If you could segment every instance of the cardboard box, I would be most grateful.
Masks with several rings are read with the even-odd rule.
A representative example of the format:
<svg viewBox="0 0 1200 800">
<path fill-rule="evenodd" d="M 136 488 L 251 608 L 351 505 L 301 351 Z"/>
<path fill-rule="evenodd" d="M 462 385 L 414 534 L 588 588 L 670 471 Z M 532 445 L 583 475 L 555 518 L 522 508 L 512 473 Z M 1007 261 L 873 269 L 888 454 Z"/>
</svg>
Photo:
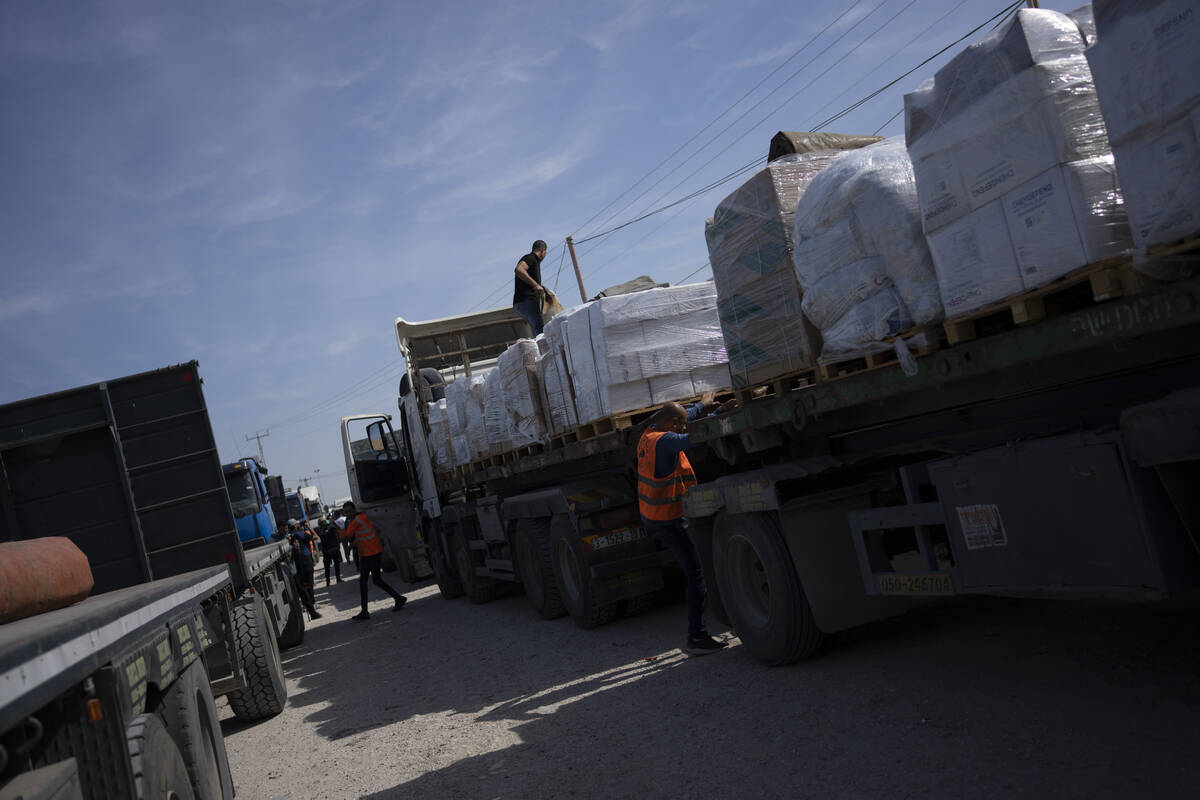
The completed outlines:
<svg viewBox="0 0 1200 800">
<path fill-rule="evenodd" d="M 1023 291 L 1023 284 L 1001 204 L 991 203 L 927 236 L 947 318 L 959 316 Z"/>
<path fill-rule="evenodd" d="M 1154 245 L 1172 243 L 1200 232 L 1200 106 L 1190 116 L 1181 119 L 1159 132 L 1136 137 L 1114 147 L 1114 155 L 1135 247 L 1143 250 Z"/>
</svg>

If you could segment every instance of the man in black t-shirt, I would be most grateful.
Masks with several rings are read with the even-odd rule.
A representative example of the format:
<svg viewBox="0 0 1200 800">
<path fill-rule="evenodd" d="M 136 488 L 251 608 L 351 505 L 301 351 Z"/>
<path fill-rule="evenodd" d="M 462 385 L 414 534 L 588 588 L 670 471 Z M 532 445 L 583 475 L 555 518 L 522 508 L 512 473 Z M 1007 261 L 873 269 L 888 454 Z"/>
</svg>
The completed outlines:
<svg viewBox="0 0 1200 800">
<path fill-rule="evenodd" d="M 515 268 L 513 304 L 514 309 L 528 322 L 534 336 L 543 332 L 542 308 L 543 302 L 547 295 L 553 296 L 552 292 L 542 286 L 540 265 L 547 252 L 546 243 L 541 239 L 534 241 L 530 253 L 521 258 Z"/>
</svg>

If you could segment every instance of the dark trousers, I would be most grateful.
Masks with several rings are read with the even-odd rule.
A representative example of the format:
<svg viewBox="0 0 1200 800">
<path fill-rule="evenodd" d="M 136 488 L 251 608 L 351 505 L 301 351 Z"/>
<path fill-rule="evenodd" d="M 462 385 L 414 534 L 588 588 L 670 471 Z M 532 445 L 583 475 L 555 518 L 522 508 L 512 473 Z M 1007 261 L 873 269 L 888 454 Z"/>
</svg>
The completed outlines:
<svg viewBox="0 0 1200 800">
<path fill-rule="evenodd" d="M 363 613 L 367 611 L 368 575 L 375 585 L 381 588 L 398 603 L 402 596 L 386 583 L 381 576 L 381 565 L 382 553 L 369 556 L 359 556 L 358 561 L 361 603 Z"/>
<path fill-rule="evenodd" d="M 351 541 L 347 539 L 341 541 L 342 549 L 344 553 L 346 561 L 351 563 L 355 561 L 353 545 Z"/>
<path fill-rule="evenodd" d="M 311 558 L 297 557 L 295 563 L 297 569 L 296 576 L 297 589 L 302 603 L 311 615 L 316 613 L 315 606 L 314 581 L 314 564 Z"/>
<path fill-rule="evenodd" d="M 543 333 L 543 322 L 540 298 L 535 297 L 526 299 L 516 302 L 513 307 L 516 312 L 525 319 L 530 326 L 534 336 Z"/>
<path fill-rule="evenodd" d="M 335 547 L 334 549 L 323 552 L 324 574 L 327 588 L 330 584 L 330 579 L 331 567 L 338 581 L 342 580 L 340 572 L 340 568 L 342 561 L 341 553 L 339 549 Z"/>
<path fill-rule="evenodd" d="M 647 524 L 647 530 L 671 551 L 682 568 L 685 579 L 685 592 L 688 620 L 688 636 L 693 639 L 707 635 L 703 612 L 707 597 L 703 571 L 696 549 L 687 530 L 683 519 L 665 523 Z"/>
</svg>

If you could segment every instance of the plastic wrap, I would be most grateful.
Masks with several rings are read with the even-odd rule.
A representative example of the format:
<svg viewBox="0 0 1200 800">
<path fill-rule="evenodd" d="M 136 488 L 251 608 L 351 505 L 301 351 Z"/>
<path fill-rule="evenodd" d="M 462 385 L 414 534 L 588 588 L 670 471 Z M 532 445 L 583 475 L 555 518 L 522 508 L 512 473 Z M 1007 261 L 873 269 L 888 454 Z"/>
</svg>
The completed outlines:
<svg viewBox="0 0 1200 800">
<path fill-rule="evenodd" d="M 447 411 L 447 400 L 443 398 L 435 402 L 428 402 L 429 443 L 435 468 L 439 470 L 448 470 L 454 465 L 451 457 L 450 432 L 450 417 Z"/>
<path fill-rule="evenodd" d="M 1169 244 L 1200 232 L 1200 164 L 1200 45 L 1200 0 L 1109 0 L 1095 5 L 1098 42 L 1086 53 L 1095 76 L 1100 102 L 1108 127 L 1135 247 L 1143 251 L 1154 245 Z M 1168 280 L 1177 274 L 1155 272 L 1156 263 L 1139 261 L 1138 268 Z"/>
<path fill-rule="evenodd" d="M 469 464 L 474 456 L 469 439 L 468 404 L 474 401 L 470 394 L 470 379 L 463 377 L 446 385 L 447 414 L 450 430 L 451 454 L 454 464 L 459 465 Z"/>
<path fill-rule="evenodd" d="M 561 349 L 552 348 L 538 357 L 536 369 L 539 385 L 541 390 L 546 423 L 551 434 L 559 434 L 573 429 L 578 423 L 570 390 L 570 385 L 565 373 L 565 356 Z"/>
<path fill-rule="evenodd" d="M 494 368 L 487 375 L 483 385 L 483 420 L 489 456 L 511 450 L 508 416 L 505 406 L 504 384 L 499 368 Z"/>
<path fill-rule="evenodd" d="M 521 447 L 543 442 L 547 438 L 537 379 L 536 363 L 538 356 L 538 345 L 532 339 L 519 339 L 505 350 L 498 359 L 496 371 L 499 375 L 502 398 L 501 410 L 504 415 L 508 440 L 512 447 Z"/>
<path fill-rule="evenodd" d="M 716 290 L 711 281 L 599 299 L 590 306 L 588 317 L 599 399 L 599 417 L 639 409 L 691 396 L 692 390 L 680 395 L 675 386 L 695 387 L 694 373 L 712 376 L 714 369 L 725 376 L 723 388 L 728 388 L 728 359 L 718 317 Z M 582 422 L 590 421 L 579 402 L 577 385 L 577 408 Z M 568 321 L 568 340 L 574 335 L 575 321 Z"/>
<path fill-rule="evenodd" d="M 1090 47 L 1095 44 L 1097 38 L 1097 34 L 1092 5 L 1088 4 L 1075 9 L 1067 15 L 1077 26 L 1086 47 Z"/>
<path fill-rule="evenodd" d="M 925 233 L 930 233 L 983 206 L 1056 165 L 1103 155 L 1109 151 L 1108 138 L 1079 27 L 1068 16 L 1045 9 L 1020 10 L 1015 19 L 959 55 L 913 92 L 905 96 L 906 138 L 914 168 Z"/>
<path fill-rule="evenodd" d="M 568 310 L 552 319 L 556 325 L 548 329 L 552 340 L 557 339 L 562 342 L 562 350 L 571 384 L 578 422 L 589 422 L 604 416 L 603 408 L 591 339 L 590 312 L 597 300 Z"/>
<path fill-rule="evenodd" d="M 464 386 L 463 394 L 465 411 L 467 437 L 472 461 L 490 454 L 491 448 L 487 438 L 484 410 L 484 396 L 485 376 L 472 375 L 469 381 L 462 379 Z"/>
<path fill-rule="evenodd" d="M 892 139 L 844 154 L 813 179 L 795 210 L 794 251 L 795 270 L 804 294 L 802 303 L 806 316 L 821 329 L 825 355 L 853 353 L 866 343 L 942 317 L 942 309 L 932 260 L 922 232 L 912 168 L 902 140 Z M 891 292 L 892 300 L 867 302 L 884 290 Z M 877 320 L 868 319 L 871 313 L 881 313 Z"/>
<path fill-rule="evenodd" d="M 720 203 L 705 230 L 718 301 L 719 317 L 734 385 L 743 386 L 810 366 L 820 348 L 819 338 L 800 313 L 800 293 L 791 260 L 793 217 L 796 203 L 812 178 L 842 151 L 825 150 L 782 157 L 770 163 Z"/>
</svg>

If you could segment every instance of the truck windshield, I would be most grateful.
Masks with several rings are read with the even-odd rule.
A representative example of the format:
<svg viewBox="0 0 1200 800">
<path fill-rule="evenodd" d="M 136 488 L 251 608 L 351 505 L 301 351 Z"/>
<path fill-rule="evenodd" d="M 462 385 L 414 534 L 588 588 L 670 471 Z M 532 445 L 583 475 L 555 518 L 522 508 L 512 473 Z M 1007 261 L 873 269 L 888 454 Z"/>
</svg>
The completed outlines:
<svg viewBox="0 0 1200 800">
<path fill-rule="evenodd" d="M 286 499 L 287 511 L 290 518 L 303 521 L 307 518 L 298 495 L 289 495 Z"/>
<path fill-rule="evenodd" d="M 235 517 L 241 517 L 256 513 L 260 510 L 260 506 L 257 494 L 255 490 L 253 477 L 249 470 L 238 470 L 238 471 L 226 474 L 225 478 L 231 505 Z"/>
</svg>

